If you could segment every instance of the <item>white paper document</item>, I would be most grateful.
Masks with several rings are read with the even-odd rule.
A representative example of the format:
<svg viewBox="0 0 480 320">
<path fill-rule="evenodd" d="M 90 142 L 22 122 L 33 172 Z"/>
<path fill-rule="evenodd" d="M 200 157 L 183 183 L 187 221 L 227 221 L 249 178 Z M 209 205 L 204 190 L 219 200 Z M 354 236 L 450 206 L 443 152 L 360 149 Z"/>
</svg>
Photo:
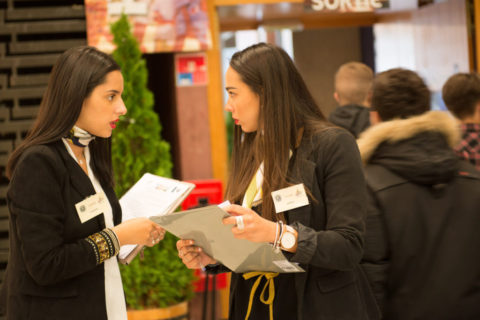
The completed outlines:
<svg viewBox="0 0 480 320">
<path fill-rule="evenodd" d="M 193 183 L 186 182 L 154 175 L 146 172 L 127 192 L 120 200 L 120 204 L 122 209 L 122 221 L 126 221 L 138 217 L 149 217 L 170 214 L 175 210 L 195 187 Z M 125 245 L 120 248 L 119 258 L 122 263 L 129 263 L 140 249 L 138 245 Z"/>
<path fill-rule="evenodd" d="M 190 239 L 194 240 L 196 245 L 202 248 L 204 252 L 230 269 L 235 272 L 242 273 L 252 271 L 279 272 L 303 272 L 304 270 L 296 264 L 287 260 L 280 250 L 275 250 L 271 244 L 253 242 L 243 239 L 236 239 L 231 232 L 232 225 L 223 225 L 222 219 L 228 216 L 229 214 L 217 206 L 212 206 L 204 207 L 180 212 L 176 212 L 169 215 L 151 217 L 151 219 L 173 234 L 182 239 Z"/>
</svg>

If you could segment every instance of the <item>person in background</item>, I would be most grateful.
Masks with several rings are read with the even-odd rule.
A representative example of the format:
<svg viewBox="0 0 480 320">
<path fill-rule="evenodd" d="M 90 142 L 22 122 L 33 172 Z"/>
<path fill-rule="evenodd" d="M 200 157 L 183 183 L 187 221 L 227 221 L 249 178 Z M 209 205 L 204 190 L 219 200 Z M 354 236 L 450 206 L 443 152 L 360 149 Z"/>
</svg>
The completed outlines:
<svg viewBox="0 0 480 320">
<path fill-rule="evenodd" d="M 7 193 L 7 201 L 10 214 L 10 253 L 5 278 L 2 284 L 2 304 L 8 320 L 23 319 L 63 319 L 76 320 L 92 319 L 127 320 L 127 315 L 121 278 L 116 256 L 121 245 L 134 244 L 153 246 L 163 238 L 164 230 L 148 219 L 138 218 L 121 223 L 121 209 L 113 188 L 111 156 L 111 135 L 119 118 L 127 112 L 122 99 L 123 79 L 119 66 L 111 57 L 92 47 L 85 46 L 72 48 L 60 55 L 52 70 L 36 121 L 25 139 L 14 151 L 8 160 L 7 173 L 10 181 Z"/>
<path fill-rule="evenodd" d="M 459 160 L 452 149 L 460 139 L 457 123 L 448 113 L 440 111 L 430 111 L 430 92 L 424 82 L 415 72 L 404 69 L 391 69 L 377 75 L 374 81 L 372 99 L 372 127 L 363 133 L 358 141 L 359 148 L 365 167 L 369 204 L 362 266 L 366 272 L 383 313 L 384 319 L 446 319 L 480 319 L 480 256 L 477 251 L 480 246 L 480 175 L 469 163 Z"/>
<path fill-rule="evenodd" d="M 299 263 L 306 273 L 231 273 L 229 319 L 275 319 L 279 320 L 352 319 L 377 319 L 379 315 L 375 300 L 359 264 L 363 251 L 363 238 L 366 204 L 364 179 L 357 147 L 353 136 L 345 130 L 329 124 L 314 101 L 292 60 L 285 51 L 273 45 L 260 43 L 234 54 L 226 74 L 226 89 L 229 97 L 225 108 L 236 123 L 231 168 L 225 197 L 233 204 L 225 208 L 232 216 L 224 219 L 224 224 L 233 225 L 232 233 L 237 238 L 255 242 L 271 243 L 273 247 L 281 249 L 291 263 Z M 206 265 L 210 271 L 229 271 L 205 253 L 190 240 L 184 239 L 177 242 L 178 254 L 188 268 L 199 268 Z M 297 186 L 308 199 L 305 203 L 297 202 L 286 211 L 276 211 L 271 193 L 291 186 Z M 261 287 L 266 291 L 261 297 Z"/>
<path fill-rule="evenodd" d="M 331 123 L 344 128 L 351 132 L 357 139 L 359 134 L 370 126 L 369 115 L 369 111 L 371 92 L 371 88 L 374 75 L 372 69 L 363 63 L 357 62 L 349 62 L 342 65 L 335 74 L 335 88 L 334 97 L 339 106 L 329 115 L 328 119 Z"/>
<path fill-rule="evenodd" d="M 460 126 L 462 134 L 462 138 L 459 144 L 455 148 L 456 153 L 461 159 L 466 160 L 473 164 L 480 171 L 480 76 L 476 73 L 459 73 L 452 76 L 447 80 L 442 89 L 442 97 L 448 109 L 460 122 Z"/>
</svg>

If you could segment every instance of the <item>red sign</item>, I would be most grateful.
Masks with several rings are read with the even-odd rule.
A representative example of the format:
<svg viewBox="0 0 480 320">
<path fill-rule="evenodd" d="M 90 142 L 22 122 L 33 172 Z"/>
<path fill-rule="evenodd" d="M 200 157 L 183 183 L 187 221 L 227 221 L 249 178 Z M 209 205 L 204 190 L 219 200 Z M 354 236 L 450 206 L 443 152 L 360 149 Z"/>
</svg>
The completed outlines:
<svg viewBox="0 0 480 320">
<path fill-rule="evenodd" d="M 177 86 L 182 86 L 203 85 L 207 84 L 207 77 L 206 58 L 205 54 L 201 53 L 195 54 L 177 54 L 175 57 L 176 72 Z"/>
</svg>

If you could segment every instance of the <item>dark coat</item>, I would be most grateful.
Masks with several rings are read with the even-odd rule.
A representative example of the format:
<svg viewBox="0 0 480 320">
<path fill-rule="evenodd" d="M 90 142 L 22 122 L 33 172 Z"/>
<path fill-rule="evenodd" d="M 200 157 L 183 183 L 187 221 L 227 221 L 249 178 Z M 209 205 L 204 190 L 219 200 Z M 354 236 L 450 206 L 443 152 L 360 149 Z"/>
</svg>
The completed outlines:
<svg viewBox="0 0 480 320">
<path fill-rule="evenodd" d="M 343 319 L 378 319 L 379 315 L 375 300 L 370 290 L 368 282 L 359 265 L 363 252 L 363 237 L 366 206 L 365 184 L 359 155 L 355 141 L 346 130 L 331 127 L 317 133 L 312 136 L 304 136 L 299 147 L 294 153 L 290 162 L 289 181 L 294 184 L 303 183 L 315 200 L 309 196 L 310 205 L 290 210 L 285 213 L 288 223 L 298 231 L 298 247 L 295 254 L 284 253 L 290 261 L 299 263 L 307 272 L 295 274 L 295 287 L 298 304 L 298 320 Z M 238 274 L 232 274 L 231 291 L 235 290 Z"/>
<path fill-rule="evenodd" d="M 99 215 L 82 224 L 73 205 L 96 193 L 88 177 L 68 153 L 62 141 L 50 144 L 35 146 L 26 150 L 19 160 L 7 193 L 7 198 L 10 215 L 10 254 L 5 278 L 2 289 L 2 302 L 7 312 L 7 319 L 63 320 L 106 319 L 104 272 L 104 264 L 97 265 L 94 251 L 90 244 L 83 239 L 105 228 L 104 215 Z M 102 185 L 112 207 L 115 225 L 121 222 L 121 211 L 120 206 L 112 188 L 108 186 Z"/>
<path fill-rule="evenodd" d="M 365 245 L 365 253 L 362 263 L 386 319 L 408 320 L 413 319 L 480 319 L 480 215 L 480 176 L 471 165 L 457 159 L 452 149 L 458 136 L 457 124 L 447 114 L 432 112 L 412 119 L 386 122 L 365 132 L 359 142 L 362 157 L 367 164 L 365 168 L 369 193 L 369 205 Z"/>
<path fill-rule="evenodd" d="M 360 134 L 370 126 L 370 111 L 367 107 L 359 105 L 353 104 L 348 105 L 340 106 L 330 113 L 328 119 L 330 122 L 347 130 L 356 138 L 358 138 Z"/>
</svg>

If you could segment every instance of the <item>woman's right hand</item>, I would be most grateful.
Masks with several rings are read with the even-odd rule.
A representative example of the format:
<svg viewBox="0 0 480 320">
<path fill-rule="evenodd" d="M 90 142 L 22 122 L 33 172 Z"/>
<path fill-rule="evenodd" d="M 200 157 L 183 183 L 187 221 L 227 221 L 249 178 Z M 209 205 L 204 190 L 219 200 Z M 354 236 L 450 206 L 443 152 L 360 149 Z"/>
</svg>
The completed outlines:
<svg viewBox="0 0 480 320">
<path fill-rule="evenodd" d="M 151 220 L 147 218 L 135 218 L 126 221 L 112 228 L 116 235 L 121 245 L 134 244 L 143 245 L 151 247 L 158 243 L 161 239 L 162 240 L 165 234 L 165 230 L 157 224 Z"/>
<path fill-rule="evenodd" d="M 184 264 L 190 269 L 197 269 L 202 268 L 209 264 L 214 264 L 218 262 L 212 258 L 205 253 L 200 247 L 194 245 L 194 240 L 178 240 L 176 246 L 177 246 L 178 254 Z"/>
</svg>

